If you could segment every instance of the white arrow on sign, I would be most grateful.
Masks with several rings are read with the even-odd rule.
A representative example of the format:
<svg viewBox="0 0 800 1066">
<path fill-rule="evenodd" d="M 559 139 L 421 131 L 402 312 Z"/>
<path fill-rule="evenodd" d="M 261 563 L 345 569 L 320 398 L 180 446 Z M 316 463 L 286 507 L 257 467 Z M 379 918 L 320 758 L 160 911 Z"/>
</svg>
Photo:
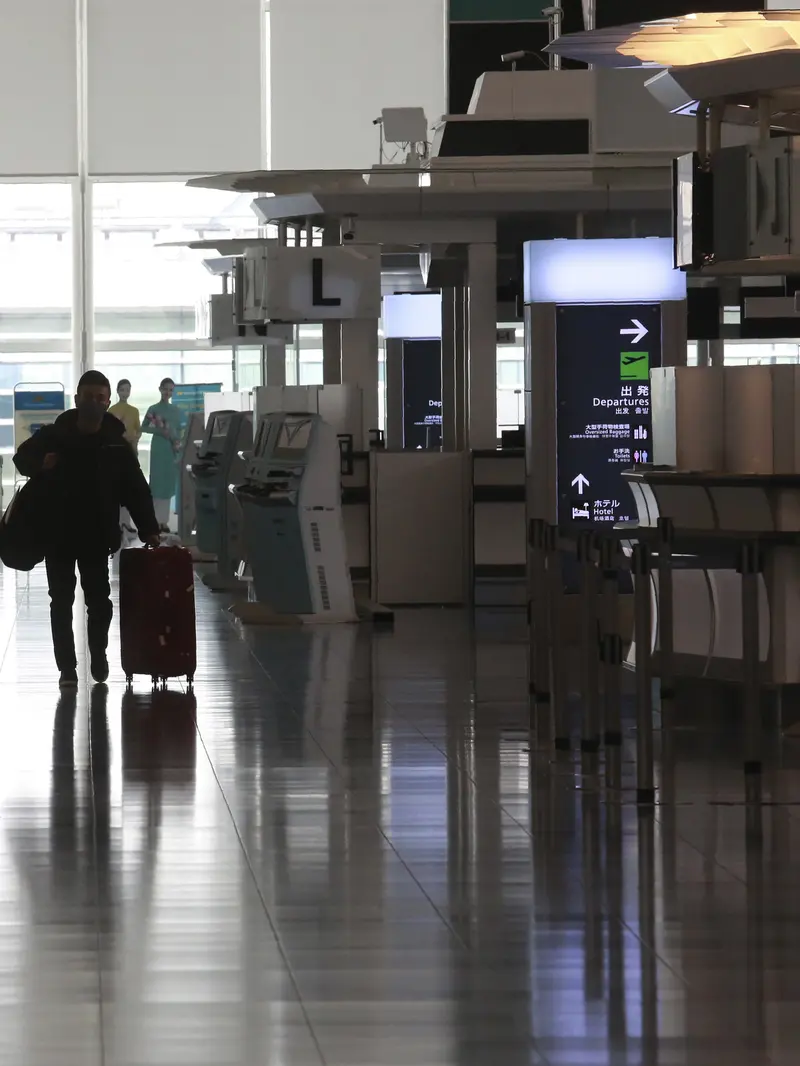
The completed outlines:
<svg viewBox="0 0 800 1066">
<path fill-rule="evenodd" d="M 633 328 L 624 328 L 620 330 L 620 334 L 631 336 L 631 344 L 639 344 L 649 331 L 639 320 L 632 318 Z"/>
<path fill-rule="evenodd" d="M 576 478 L 572 480 L 571 484 L 573 487 L 577 487 L 578 495 L 583 495 L 584 489 L 590 485 L 589 480 L 581 473 L 579 473 Z"/>
</svg>

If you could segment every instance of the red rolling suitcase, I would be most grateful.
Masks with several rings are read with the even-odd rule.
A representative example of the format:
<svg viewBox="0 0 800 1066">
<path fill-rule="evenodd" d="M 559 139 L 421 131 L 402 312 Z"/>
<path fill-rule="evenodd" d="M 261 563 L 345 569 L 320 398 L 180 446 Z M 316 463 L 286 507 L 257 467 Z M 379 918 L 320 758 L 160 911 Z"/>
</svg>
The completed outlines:
<svg viewBox="0 0 800 1066">
<path fill-rule="evenodd" d="M 154 549 L 125 549 L 119 555 L 119 581 L 121 656 L 123 670 L 130 686 L 134 675 L 141 674 L 152 676 L 154 686 L 173 677 L 186 676 L 191 687 L 196 667 L 196 637 L 193 564 L 190 553 L 181 547 L 161 547 Z"/>
</svg>

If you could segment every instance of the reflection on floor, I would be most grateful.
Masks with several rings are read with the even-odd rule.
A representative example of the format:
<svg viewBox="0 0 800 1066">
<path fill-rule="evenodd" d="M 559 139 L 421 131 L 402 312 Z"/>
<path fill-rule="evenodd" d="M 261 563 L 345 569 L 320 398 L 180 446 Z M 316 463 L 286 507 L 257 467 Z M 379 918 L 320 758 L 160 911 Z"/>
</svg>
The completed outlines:
<svg viewBox="0 0 800 1066">
<path fill-rule="evenodd" d="M 205 590 L 199 590 L 200 667 L 194 698 L 180 691 L 125 694 L 119 670 L 108 686 L 59 701 L 48 644 L 46 595 L 41 580 L 4 573 L 0 579 L 0 791 L 0 1064 L 19 1066 L 508 1066 L 795 1066 L 800 1059 L 800 867 L 795 864 L 800 808 L 791 750 L 771 773 L 762 838 L 745 817 L 736 748 L 702 732 L 681 732 L 672 782 L 678 802 L 638 816 L 626 792 L 607 798 L 596 775 L 527 751 L 524 629 L 516 615 L 486 615 L 472 631 L 465 615 L 453 612 L 401 613 L 394 635 L 351 629 L 262 631 L 241 636 Z"/>
</svg>

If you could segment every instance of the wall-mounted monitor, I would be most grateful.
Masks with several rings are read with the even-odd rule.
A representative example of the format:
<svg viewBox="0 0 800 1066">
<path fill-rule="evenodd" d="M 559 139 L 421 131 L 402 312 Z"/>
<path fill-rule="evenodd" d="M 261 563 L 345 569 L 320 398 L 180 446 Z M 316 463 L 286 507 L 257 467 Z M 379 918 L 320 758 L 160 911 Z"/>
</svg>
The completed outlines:
<svg viewBox="0 0 800 1066">
<path fill-rule="evenodd" d="M 442 298 L 440 293 L 389 294 L 383 298 L 383 328 L 385 339 L 418 340 L 441 340 L 442 332 Z"/>
<path fill-rule="evenodd" d="M 712 174 L 701 165 L 697 152 L 682 155 L 673 161 L 673 213 L 674 263 L 677 268 L 688 269 L 697 269 L 713 257 L 713 207 Z"/>
</svg>

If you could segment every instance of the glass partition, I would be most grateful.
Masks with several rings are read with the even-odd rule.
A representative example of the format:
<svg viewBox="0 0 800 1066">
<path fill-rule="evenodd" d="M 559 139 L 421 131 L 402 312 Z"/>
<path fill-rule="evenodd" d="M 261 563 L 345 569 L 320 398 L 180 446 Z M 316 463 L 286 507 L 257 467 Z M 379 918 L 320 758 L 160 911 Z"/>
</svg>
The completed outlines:
<svg viewBox="0 0 800 1066">
<path fill-rule="evenodd" d="M 72 190 L 69 183 L 0 183 L 0 454 L 3 460 L 3 485 L 6 499 L 15 479 L 12 459 L 14 444 L 12 392 L 15 385 L 21 382 L 62 382 L 69 397 L 74 387 L 72 368 L 72 309 L 73 301 Z"/>
<path fill-rule="evenodd" d="M 194 250 L 185 246 L 190 242 L 258 235 L 257 219 L 250 207 L 252 196 L 189 188 L 183 182 L 94 183 L 92 187 L 93 221 L 93 277 L 95 366 L 109 376 L 114 386 L 121 377 L 132 382 L 131 402 L 143 412 L 159 399 L 158 384 L 167 375 L 180 384 L 221 382 L 224 391 L 234 388 L 234 353 L 231 347 L 210 348 L 207 340 L 197 336 L 196 315 L 198 307 L 213 293 L 222 291 L 222 280 L 210 274 L 203 261 L 217 257 L 215 249 Z M 251 387 L 250 378 L 260 377 L 260 348 L 242 347 L 236 353 L 239 388 Z M 144 470 L 148 473 L 150 438 L 144 436 L 139 456 Z"/>
</svg>

